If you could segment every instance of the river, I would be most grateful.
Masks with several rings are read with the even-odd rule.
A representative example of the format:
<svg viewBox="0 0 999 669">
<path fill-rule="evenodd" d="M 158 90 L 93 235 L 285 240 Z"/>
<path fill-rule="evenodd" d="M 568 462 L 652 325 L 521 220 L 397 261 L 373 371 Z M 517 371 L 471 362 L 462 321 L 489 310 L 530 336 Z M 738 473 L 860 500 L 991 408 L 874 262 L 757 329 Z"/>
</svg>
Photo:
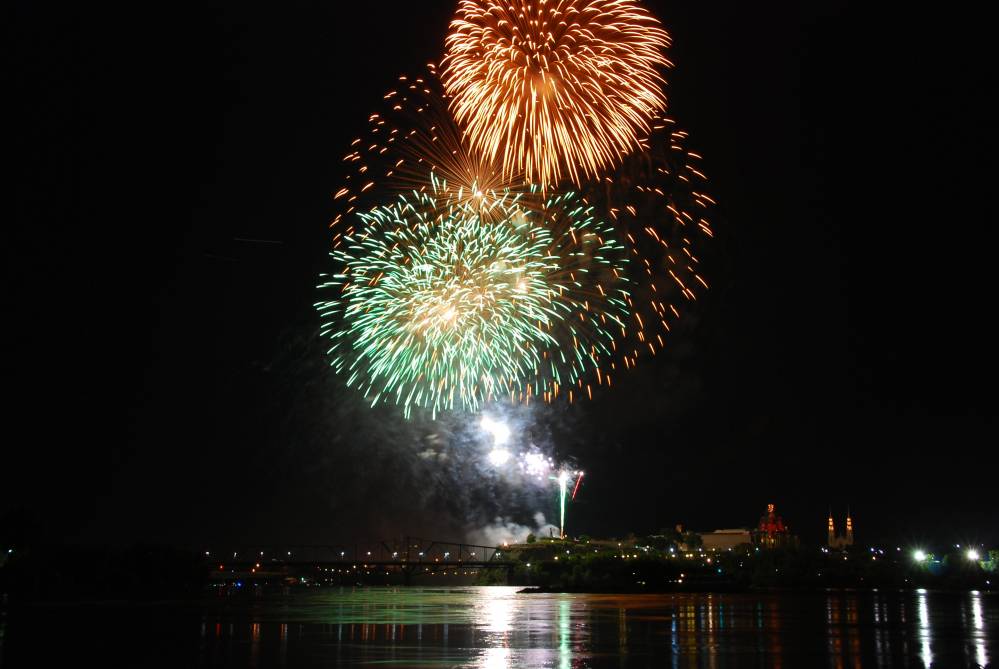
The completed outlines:
<svg viewBox="0 0 999 669">
<path fill-rule="evenodd" d="M 999 655 L 999 593 L 854 592 L 639 595 L 519 594 L 514 587 L 395 588 L 360 587 L 299 589 L 212 595 L 194 602 L 52 604 L 13 608 L 0 619 L 0 666 L 282 667 L 376 666 L 381 667 L 688 667 L 949 667 L 988 666 Z"/>
</svg>

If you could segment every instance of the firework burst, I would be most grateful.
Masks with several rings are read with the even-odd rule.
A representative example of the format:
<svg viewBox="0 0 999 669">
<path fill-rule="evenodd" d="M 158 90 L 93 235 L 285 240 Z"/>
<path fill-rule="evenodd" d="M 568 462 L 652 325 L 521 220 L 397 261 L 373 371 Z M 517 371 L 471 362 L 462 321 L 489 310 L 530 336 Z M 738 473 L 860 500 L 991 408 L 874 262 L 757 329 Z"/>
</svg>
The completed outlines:
<svg viewBox="0 0 999 669">
<path fill-rule="evenodd" d="M 333 246 L 337 248 L 344 236 L 353 234 L 357 220 L 356 213 L 370 210 L 390 198 L 409 192 L 427 193 L 435 189 L 446 189 L 445 195 L 456 203 L 468 205 L 481 216 L 489 216 L 493 199 L 506 198 L 511 193 L 519 194 L 518 207 L 531 210 L 538 209 L 541 197 L 524 184 L 520 174 L 504 176 L 496 162 L 473 150 L 454 120 L 435 65 L 431 63 L 417 76 L 400 76 L 396 86 L 385 94 L 380 109 L 369 116 L 366 132 L 352 142 L 349 151 L 342 160 L 346 173 L 343 184 L 333 195 L 338 210 L 330 225 L 334 231 Z"/>
<path fill-rule="evenodd" d="M 628 336 L 618 347 L 620 363 L 626 368 L 634 366 L 642 355 L 654 355 L 665 347 L 667 335 L 686 309 L 708 288 L 697 249 L 714 236 L 709 217 L 715 202 L 706 192 L 707 179 L 700 164 L 701 156 L 685 147 L 688 134 L 677 127 L 672 118 L 656 117 L 645 149 L 628 157 L 618 169 L 588 189 L 587 198 L 609 216 L 629 248 L 632 289 L 629 294 Z M 608 374 L 617 367 L 612 364 L 607 366 Z"/>
<path fill-rule="evenodd" d="M 552 401 L 563 389 L 571 400 L 581 392 L 592 393 L 586 375 L 613 355 L 615 337 L 622 334 L 627 317 L 624 249 L 604 222 L 573 193 L 548 198 L 538 213 L 519 207 L 519 196 L 509 193 L 490 199 L 486 209 L 455 196 L 447 184 L 431 176 L 431 192 L 403 194 L 394 204 L 358 214 L 364 223 L 331 254 L 340 270 L 319 287 L 338 290 L 337 297 L 316 305 L 325 320 L 321 334 L 331 339 L 331 364 L 374 403 L 385 399 L 409 409 L 416 405 L 436 412 L 456 408 L 475 409 L 483 402 L 497 397 L 529 402 L 532 396 Z"/>
<path fill-rule="evenodd" d="M 448 36 L 443 78 L 453 113 L 477 152 L 498 162 L 504 176 L 522 175 L 545 190 L 566 176 L 579 185 L 587 177 L 593 178 L 640 146 L 653 113 L 666 107 L 659 70 L 669 64 L 663 54 L 670 38 L 651 15 L 634 0 L 461 0 Z"/>
</svg>

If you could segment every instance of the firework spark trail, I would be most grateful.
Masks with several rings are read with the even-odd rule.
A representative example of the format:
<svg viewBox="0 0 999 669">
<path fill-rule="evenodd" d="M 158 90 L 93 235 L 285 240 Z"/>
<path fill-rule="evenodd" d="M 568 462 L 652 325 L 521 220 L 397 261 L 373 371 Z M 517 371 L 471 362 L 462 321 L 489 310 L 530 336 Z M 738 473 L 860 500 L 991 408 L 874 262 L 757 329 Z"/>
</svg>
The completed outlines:
<svg viewBox="0 0 999 669">
<path fill-rule="evenodd" d="M 642 355 L 655 355 L 666 346 L 666 338 L 682 315 L 709 286 L 702 269 L 699 250 L 714 237 L 709 217 L 716 202 L 706 193 L 707 183 L 699 154 L 685 148 L 688 133 L 678 128 L 672 119 L 658 116 L 653 120 L 653 130 L 643 151 L 630 155 L 612 174 L 586 188 L 586 200 L 606 213 L 628 245 L 632 286 L 629 305 L 631 312 L 626 335 L 618 344 L 619 362 L 626 369 L 634 367 Z M 615 372 L 619 366 L 612 363 L 605 366 L 606 373 Z"/>
<path fill-rule="evenodd" d="M 568 484 L 574 475 L 568 471 L 562 469 L 556 477 L 551 477 L 557 482 L 559 494 L 560 532 L 560 537 L 565 538 L 565 525 L 567 501 Z M 582 471 L 574 473 L 577 478 L 576 484 L 569 499 L 575 499 L 576 492 L 583 475 Z"/>
<path fill-rule="evenodd" d="M 344 159 L 348 180 L 333 196 L 340 211 L 331 222 L 333 257 L 345 269 L 323 285 L 341 289 L 338 298 L 319 303 L 334 368 L 372 400 L 432 409 L 475 408 L 484 401 L 505 397 L 518 401 L 592 398 L 595 386 L 610 386 L 617 373 L 662 350 L 673 324 L 707 286 L 694 246 L 713 235 L 706 211 L 715 203 L 704 191 L 699 155 L 684 149 L 685 134 L 659 113 L 665 104 L 660 69 L 671 65 L 663 55 L 670 37 L 636 0 L 461 0 L 448 37 L 442 76 L 433 63 L 417 76 L 402 76 Z M 549 290 L 527 280 L 527 296 L 513 295 L 511 273 L 485 269 L 488 254 L 474 254 L 492 245 L 492 262 L 523 263 L 518 253 L 538 253 L 547 233 L 546 259 L 536 258 Z M 521 220 L 531 223 L 530 241 L 505 247 L 501 239 Z M 554 188 L 564 176 L 583 185 L 581 196 Z M 469 262 L 464 246 L 473 238 L 472 255 Z M 594 212 L 606 212 L 606 226 Z M 381 206 L 401 193 L 398 203 Z"/>
<path fill-rule="evenodd" d="M 422 406 L 436 412 L 457 407 L 475 410 L 482 402 L 499 396 L 527 402 L 533 395 L 550 402 L 564 390 L 571 402 L 588 385 L 583 378 L 613 353 L 614 339 L 623 329 L 627 315 L 623 247 L 614 239 L 612 230 L 572 193 L 549 198 L 539 217 L 518 207 L 518 197 L 508 194 L 492 201 L 490 219 L 486 224 L 473 206 L 450 196 L 447 186 L 432 176 L 433 192 L 400 197 L 397 203 L 359 214 L 364 224 L 330 255 L 342 269 L 319 287 L 338 290 L 339 296 L 316 305 L 325 320 L 321 334 L 331 339 L 331 365 L 375 404 L 384 399 L 405 407 Z"/>
<path fill-rule="evenodd" d="M 671 39 L 658 23 L 636 0 L 462 0 L 449 31 L 442 78 L 451 100 L 451 109 L 476 150 L 500 163 L 504 175 L 522 174 L 545 191 L 565 176 L 577 184 L 594 177 L 639 147 L 653 113 L 666 107 L 660 70 L 670 65 L 663 54 Z"/>
<path fill-rule="evenodd" d="M 536 209 L 541 195 L 532 193 L 519 174 L 503 176 L 497 163 L 471 148 L 448 108 L 448 98 L 439 79 L 436 66 L 430 62 L 418 75 L 400 75 L 396 87 L 386 93 L 378 110 L 369 115 L 367 131 L 354 140 L 342 161 L 346 173 L 343 185 L 332 194 L 338 211 L 329 224 L 334 231 L 333 247 L 339 246 L 344 236 L 354 233 L 357 212 L 364 212 L 401 193 L 417 192 L 426 193 L 433 191 L 432 178 L 437 180 L 437 186 L 446 185 L 449 196 L 476 209 L 481 216 L 488 217 L 493 200 L 511 192 L 520 195 L 519 205 L 526 209 Z"/>
<path fill-rule="evenodd" d="M 569 479 L 569 474 L 566 472 L 561 472 L 558 477 L 560 508 L 560 537 L 565 538 L 565 513 L 566 497 L 567 483 Z"/>
</svg>

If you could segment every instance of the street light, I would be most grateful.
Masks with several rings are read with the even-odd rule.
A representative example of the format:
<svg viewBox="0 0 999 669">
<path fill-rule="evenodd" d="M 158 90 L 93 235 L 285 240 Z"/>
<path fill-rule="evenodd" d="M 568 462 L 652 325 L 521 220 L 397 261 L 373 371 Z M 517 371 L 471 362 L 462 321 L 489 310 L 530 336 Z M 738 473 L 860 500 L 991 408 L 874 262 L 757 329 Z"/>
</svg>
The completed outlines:
<svg viewBox="0 0 999 669">
<path fill-rule="evenodd" d="M 919 562 L 923 562 L 927 559 L 927 555 L 922 549 L 917 549 L 913 555 L 915 561 Z"/>
<path fill-rule="evenodd" d="M 969 561 L 975 562 L 979 560 L 980 556 L 979 552 L 975 549 L 970 549 L 966 552 L 966 556 Z"/>
</svg>

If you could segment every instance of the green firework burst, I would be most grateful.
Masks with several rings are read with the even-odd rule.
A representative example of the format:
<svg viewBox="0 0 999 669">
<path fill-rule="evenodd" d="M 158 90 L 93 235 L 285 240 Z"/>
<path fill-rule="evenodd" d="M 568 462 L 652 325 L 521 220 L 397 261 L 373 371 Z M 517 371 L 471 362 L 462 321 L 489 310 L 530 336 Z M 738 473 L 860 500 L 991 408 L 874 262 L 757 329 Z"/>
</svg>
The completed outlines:
<svg viewBox="0 0 999 669">
<path fill-rule="evenodd" d="M 585 377 L 608 358 L 627 317 L 627 296 L 624 285 L 625 248 L 614 238 L 612 228 L 593 215 L 593 209 L 572 193 L 549 197 L 541 206 L 526 207 L 510 192 L 480 194 L 481 201 L 472 201 L 431 177 L 432 189 L 401 196 L 396 202 L 359 215 L 362 223 L 331 254 L 340 272 L 325 276 L 320 289 L 337 291 L 336 297 L 316 304 L 323 318 L 322 335 L 330 339 L 329 357 L 337 373 L 345 375 L 349 386 L 361 389 L 371 402 L 390 401 L 409 409 L 416 405 L 436 412 L 455 408 L 476 409 L 485 401 L 509 396 L 512 400 L 553 399 L 562 391 L 571 396 L 591 392 Z"/>
</svg>

